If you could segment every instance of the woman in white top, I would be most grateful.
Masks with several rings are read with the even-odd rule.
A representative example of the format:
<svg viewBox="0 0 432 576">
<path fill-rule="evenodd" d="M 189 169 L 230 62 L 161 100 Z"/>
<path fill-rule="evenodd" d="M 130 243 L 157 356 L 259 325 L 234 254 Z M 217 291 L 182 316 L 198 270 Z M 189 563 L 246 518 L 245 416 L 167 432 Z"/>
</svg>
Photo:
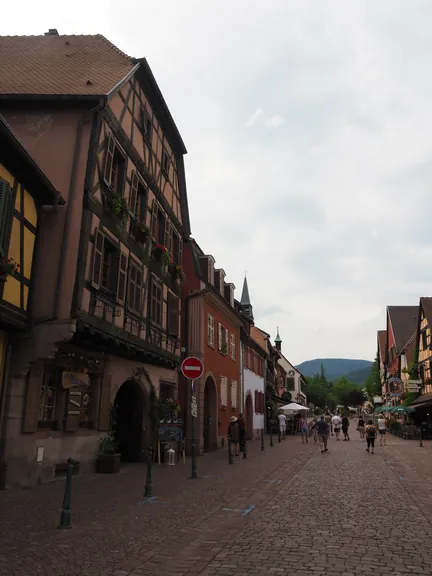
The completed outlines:
<svg viewBox="0 0 432 576">
<path fill-rule="evenodd" d="M 377 422 L 380 441 L 379 445 L 381 446 L 385 446 L 386 444 L 386 421 L 383 415 L 381 414 L 380 414 Z"/>
</svg>

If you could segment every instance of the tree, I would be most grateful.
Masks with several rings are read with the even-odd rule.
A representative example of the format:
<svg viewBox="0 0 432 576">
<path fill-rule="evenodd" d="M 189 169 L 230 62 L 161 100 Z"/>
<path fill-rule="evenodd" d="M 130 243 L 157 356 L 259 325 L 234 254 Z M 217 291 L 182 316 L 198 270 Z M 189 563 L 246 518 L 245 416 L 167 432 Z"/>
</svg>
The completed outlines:
<svg viewBox="0 0 432 576">
<path fill-rule="evenodd" d="M 373 402 L 373 396 L 381 396 L 382 392 L 381 378 L 380 374 L 379 363 L 379 358 L 377 354 L 369 375 L 366 380 L 365 385 L 366 393 L 370 401 Z"/>
<path fill-rule="evenodd" d="M 348 402 L 350 406 L 356 407 L 361 406 L 365 403 L 367 399 L 363 391 L 359 389 L 354 389 L 349 393 L 348 398 Z"/>
</svg>

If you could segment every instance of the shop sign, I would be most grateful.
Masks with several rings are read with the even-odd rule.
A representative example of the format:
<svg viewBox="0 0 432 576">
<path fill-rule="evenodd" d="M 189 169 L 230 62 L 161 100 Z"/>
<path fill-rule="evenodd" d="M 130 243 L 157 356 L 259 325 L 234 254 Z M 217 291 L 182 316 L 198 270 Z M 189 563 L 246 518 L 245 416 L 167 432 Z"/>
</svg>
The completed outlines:
<svg viewBox="0 0 432 576">
<path fill-rule="evenodd" d="M 85 387 L 89 386 L 89 378 L 88 374 L 81 372 L 77 372 L 63 371 L 62 376 L 62 387 L 65 389 L 76 387 Z"/>
</svg>

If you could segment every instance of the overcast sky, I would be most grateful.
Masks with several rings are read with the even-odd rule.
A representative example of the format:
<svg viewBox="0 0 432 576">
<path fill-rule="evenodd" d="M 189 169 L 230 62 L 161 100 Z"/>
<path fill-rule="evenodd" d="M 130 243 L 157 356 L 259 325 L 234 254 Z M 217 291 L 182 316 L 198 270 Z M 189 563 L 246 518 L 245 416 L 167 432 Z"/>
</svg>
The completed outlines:
<svg viewBox="0 0 432 576">
<path fill-rule="evenodd" d="M 432 2 L 428 0 L 269 0 L 260 3 L 249 0 L 131 0 L 96 2 L 76 0 L 67 8 L 60 2 L 10 2 L 0 24 L 0 34 L 39 34 L 56 27 L 60 34 L 101 33 L 129 55 L 147 58 L 188 148 L 187 181 L 193 235 L 206 253 L 211 253 L 236 286 L 236 298 L 240 298 L 245 269 L 257 325 L 274 336 L 279 325 L 284 354 L 294 363 L 318 357 L 374 358 L 377 330 L 385 328 L 385 305 L 416 305 L 420 296 L 432 296 L 432 82 L 430 73 Z"/>
</svg>

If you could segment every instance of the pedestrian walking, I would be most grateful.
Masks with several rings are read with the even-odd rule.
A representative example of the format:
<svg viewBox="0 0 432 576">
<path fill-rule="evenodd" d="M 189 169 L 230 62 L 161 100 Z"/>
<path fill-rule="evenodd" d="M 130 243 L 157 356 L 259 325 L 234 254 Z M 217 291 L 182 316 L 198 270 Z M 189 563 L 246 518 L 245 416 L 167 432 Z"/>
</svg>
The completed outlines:
<svg viewBox="0 0 432 576">
<path fill-rule="evenodd" d="M 230 423 L 228 427 L 228 434 L 230 438 L 232 446 L 232 449 L 234 449 L 235 456 L 239 456 L 240 429 L 240 427 L 237 418 L 233 415 L 230 420 Z"/>
<path fill-rule="evenodd" d="M 246 422 L 243 414 L 242 412 L 239 416 L 238 420 L 239 428 L 239 435 L 240 451 L 244 451 L 244 448 L 246 436 Z"/>
<path fill-rule="evenodd" d="M 335 436 L 337 441 L 341 440 L 340 439 L 341 421 L 341 420 L 340 416 L 336 413 L 332 418 L 332 424 Z"/>
<path fill-rule="evenodd" d="M 380 414 L 377 421 L 379 436 L 380 441 L 379 445 L 382 446 L 386 446 L 386 421 L 383 415 L 381 414 Z"/>
<path fill-rule="evenodd" d="M 374 454 L 375 442 L 376 437 L 377 433 L 376 428 L 373 423 L 374 422 L 370 419 L 369 419 L 365 430 L 367 445 L 366 450 L 369 454 L 371 448 L 371 453 Z"/>
<path fill-rule="evenodd" d="M 311 436 L 313 436 L 314 442 L 315 443 L 317 443 L 318 439 L 318 434 L 317 421 L 314 417 L 313 420 L 309 423 L 310 435 Z"/>
<path fill-rule="evenodd" d="M 323 414 L 317 424 L 318 431 L 318 435 L 321 443 L 322 443 L 322 446 L 321 453 L 328 452 L 328 448 L 327 447 L 329 435 L 330 426 L 328 422 L 325 419 L 325 418 Z"/>
<path fill-rule="evenodd" d="M 302 416 L 299 423 L 300 431 L 302 440 L 302 444 L 307 443 L 308 443 L 308 439 L 309 431 L 307 420 L 304 416 Z"/>
<path fill-rule="evenodd" d="M 343 416 L 342 421 L 342 431 L 344 435 L 344 441 L 348 441 L 350 440 L 348 432 L 349 426 L 349 419 L 347 416 Z"/>
<path fill-rule="evenodd" d="M 358 421 L 357 430 L 359 433 L 361 441 L 362 440 L 364 440 L 365 434 L 365 423 L 363 417 L 364 416 L 360 416 Z"/>
<path fill-rule="evenodd" d="M 286 428 L 287 420 L 285 414 L 284 414 L 281 412 L 278 417 L 279 428 L 281 436 L 281 437 L 285 437 L 286 433 Z"/>
</svg>

